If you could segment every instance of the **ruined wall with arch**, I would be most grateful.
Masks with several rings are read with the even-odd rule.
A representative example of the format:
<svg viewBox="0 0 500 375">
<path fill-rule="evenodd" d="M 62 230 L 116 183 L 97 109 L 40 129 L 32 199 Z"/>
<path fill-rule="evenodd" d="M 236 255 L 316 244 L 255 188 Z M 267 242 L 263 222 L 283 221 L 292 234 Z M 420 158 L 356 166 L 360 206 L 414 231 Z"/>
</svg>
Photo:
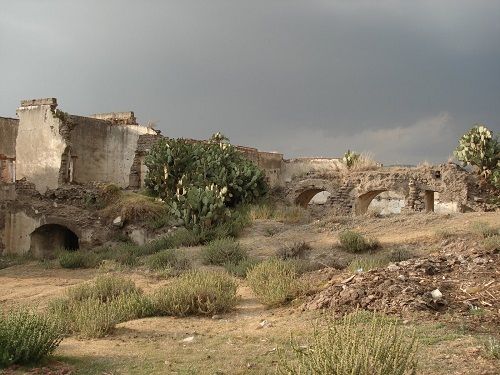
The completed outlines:
<svg viewBox="0 0 500 375">
<path fill-rule="evenodd" d="M 302 178 L 298 177 L 284 183 L 286 196 L 290 202 L 305 207 L 317 192 L 326 191 L 330 194 L 326 205 L 341 213 L 358 215 L 366 213 L 371 202 L 383 192 L 391 192 L 405 200 L 401 205 L 401 212 L 430 212 L 435 210 L 435 197 L 437 193 L 441 202 L 449 205 L 451 211 L 454 207 L 457 212 L 463 212 L 467 206 L 469 188 L 468 173 L 454 164 L 445 164 L 441 166 L 413 168 L 383 168 L 367 171 L 340 172 L 334 171 L 328 174 L 323 173 L 317 177 L 309 173 Z"/>
</svg>

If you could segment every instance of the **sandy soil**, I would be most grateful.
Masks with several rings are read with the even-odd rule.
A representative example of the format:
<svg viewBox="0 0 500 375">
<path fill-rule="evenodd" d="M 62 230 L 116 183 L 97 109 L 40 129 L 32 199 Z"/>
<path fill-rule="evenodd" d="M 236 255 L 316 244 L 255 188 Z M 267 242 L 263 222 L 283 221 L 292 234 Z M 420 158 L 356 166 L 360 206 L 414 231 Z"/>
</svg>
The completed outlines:
<svg viewBox="0 0 500 375">
<path fill-rule="evenodd" d="M 108 337 L 96 340 L 82 340 L 72 337 L 65 339 L 57 350 L 56 359 L 42 368 L 7 369 L 5 373 L 92 374 L 257 374 L 273 373 L 277 359 L 276 348 L 285 346 L 291 333 L 302 339 L 310 334 L 315 321 L 323 315 L 322 311 L 299 311 L 299 301 L 286 308 L 267 309 L 257 301 L 251 291 L 242 281 L 238 291 L 241 300 L 234 312 L 213 318 L 175 318 L 169 317 L 142 319 L 120 324 L 115 332 Z M 338 247 L 337 233 L 346 228 L 352 228 L 379 239 L 385 247 L 400 245 L 412 245 L 421 254 L 440 246 L 441 240 L 435 231 L 452 231 L 456 233 L 468 233 L 473 222 L 479 221 L 500 227 L 500 213 L 472 213 L 441 216 L 436 214 L 402 215 L 383 218 L 337 218 L 316 220 L 304 225 L 288 225 L 266 220 L 258 220 L 242 235 L 241 242 L 255 257 L 266 257 L 274 254 L 283 244 L 304 241 L 312 245 L 312 258 L 347 256 Z M 420 350 L 420 374 L 498 374 L 499 361 L 487 356 L 483 343 L 485 336 L 470 328 L 447 324 L 445 320 L 423 321 L 417 316 L 405 323 L 418 331 L 423 340 Z M 58 268 L 47 268 L 36 261 L 0 270 L 0 307 L 8 307 L 19 304 L 37 305 L 41 308 L 52 298 L 62 294 L 66 288 L 95 277 L 101 270 L 66 270 Z M 140 271 L 122 271 L 147 292 L 161 285 L 165 281 Z M 318 272 L 320 283 L 338 271 Z M 187 251 L 196 259 L 199 248 L 192 248 Z M 488 333 L 500 339 L 500 331 Z M 182 341 L 193 336 L 191 341 Z"/>
</svg>

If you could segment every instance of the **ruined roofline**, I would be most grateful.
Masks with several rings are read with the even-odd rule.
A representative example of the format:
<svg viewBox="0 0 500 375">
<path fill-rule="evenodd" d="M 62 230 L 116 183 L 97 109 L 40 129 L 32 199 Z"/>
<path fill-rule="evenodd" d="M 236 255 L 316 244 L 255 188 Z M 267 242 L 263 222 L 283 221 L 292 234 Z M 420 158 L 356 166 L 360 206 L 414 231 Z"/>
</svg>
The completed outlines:
<svg viewBox="0 0 500 375">
<path fill-rule="evenodd" d="M 337 160 L 338 161 L 342 160 L 342 157 L 332 157 L 334 158 L 328 157 L 297 157 L 299 158 L 284 159 L 285 162 L 289 162 L 306 161 L 320 160 L 327 161 L 333 161 Z"/>
<path fill-rule="evenodd" d="M 126 125 L 138 125 L 137 120 L 133 111 L 127 111 L 123 112 L 114 112 L 102 113 L 92 114 L 87 117 L 108 121 L 117 124 Z"/>
<path fill-rule="evenodd" d="M 19 119 L 10 117 L 6 117 L 0 116 L 0 119 L 13 121 L 18 122 L 19 122 Z"/>
<path fill-rule="evenodd" d="M 37 99 L 29 99 L 21 100 L 20 105 L 20 107 L 26 107 L 35 106 L 48 105 L 54 108 L 56 108 L 58 104 L 56 98 L 41 98 Z"/>
</svg>

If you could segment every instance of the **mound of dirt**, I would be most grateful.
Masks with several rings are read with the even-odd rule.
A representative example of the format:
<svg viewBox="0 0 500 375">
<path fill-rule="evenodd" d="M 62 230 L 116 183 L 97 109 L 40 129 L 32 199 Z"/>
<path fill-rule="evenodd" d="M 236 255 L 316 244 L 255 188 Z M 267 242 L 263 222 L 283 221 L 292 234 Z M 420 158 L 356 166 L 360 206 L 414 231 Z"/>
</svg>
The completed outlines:
<svg viewBox="0 0 500 375">
<path fill-rule="evenodd" d="M 402 315 L 406 312 L 429 311 L 440 313 L 448 312 L 466 314 L 476 313 L 483 316 L 488 320 L 500 321 L 500 252 L 473 249 L 466 240 L 458 240 L 445 244 L 441 252 L 431 256 L 409 260 L 391 264 L 385 268 L 355 274 L 349 277 L 344 273 L 344 280 L 337 278 L 329 280 L 326 288 L 310 298 L 302 305 L 302 309 L 318 309 L 329 308 L 339 312 L 347 312 L 359 307 L 364 309 L 381 311 Z"/>
</svg>

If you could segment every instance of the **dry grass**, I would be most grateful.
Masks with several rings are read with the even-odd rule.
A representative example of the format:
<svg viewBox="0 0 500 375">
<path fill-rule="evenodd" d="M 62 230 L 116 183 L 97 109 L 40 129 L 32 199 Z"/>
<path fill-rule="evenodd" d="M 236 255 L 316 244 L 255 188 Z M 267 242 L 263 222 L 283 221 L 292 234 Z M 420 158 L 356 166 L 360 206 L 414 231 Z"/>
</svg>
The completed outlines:
<svg viewBox="0 0 500 375">
<path fill-rule="evenodd" d="M 150 221 L 157 220 L 168 215 L 167 207 L 164 203 L 157 201 L 153 198 L 142 195 L 132 192 L 124 192 L 110 204 L 101 211 L 102 216 L 112 220 L 121 215 L 122 220 L 131 222 L 144 221 Z"/>
<path fill-rule="evenodd" d="M 287 224 L 292 224 L 305 223 L 310 221 L 310 215 L 308 211 L 302 207 L 298 206 L 281 206 L 283 205 L 276 206 L 269 204 L 262 204 L 254 206 L 250 209 L 250 218 L 253 220 L 261 219 L 264 220 L 273 220 Z"/>
<path fill-rule="evenodd" d="M 362 152 L 359 157 L 354 163 L 351 167 L 347 168 L 347 165 L 346 168 L 350 171 L 358 172 L 361 171 L 365 171 L 376 170 L 382 167 L 381 166 L 374 158 L 373 154 Z"/>
</svg>

